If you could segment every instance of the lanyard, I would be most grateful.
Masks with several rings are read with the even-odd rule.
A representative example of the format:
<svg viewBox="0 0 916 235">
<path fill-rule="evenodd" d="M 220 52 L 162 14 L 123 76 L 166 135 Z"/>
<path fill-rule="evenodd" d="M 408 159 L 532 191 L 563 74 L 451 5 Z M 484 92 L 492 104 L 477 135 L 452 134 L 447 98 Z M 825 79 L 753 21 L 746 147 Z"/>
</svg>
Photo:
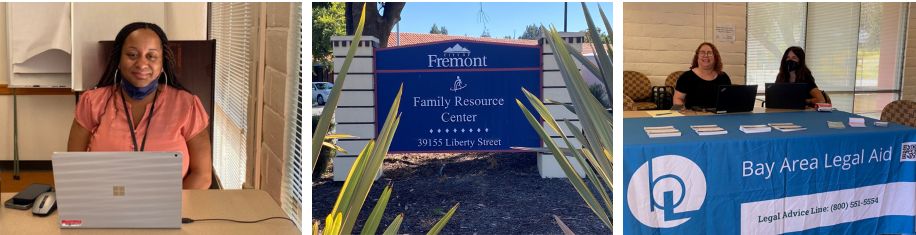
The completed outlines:
<svg viewBox="0 0 916 235">
<path fill-rule="evenodd" d="M 130 114 L 130 111 L 127 106 L 126 100 L 123 94 L 121 94 L 122 103 L 125 109 L 125 113 L 128 122 L 134 149 L 135 152 L 140 151 L 144 151 L 147 138 L 149 134 L 149 127 L 153 117 L 154 111 L 159 92 L 157 90 L 154 95 L 154 99 L 151 106 L 146 127 L 146 131 L 139 149 L 138 150 L 137 140 L 133 123 L 132 122 L 132 118 Z"/>
</svg>

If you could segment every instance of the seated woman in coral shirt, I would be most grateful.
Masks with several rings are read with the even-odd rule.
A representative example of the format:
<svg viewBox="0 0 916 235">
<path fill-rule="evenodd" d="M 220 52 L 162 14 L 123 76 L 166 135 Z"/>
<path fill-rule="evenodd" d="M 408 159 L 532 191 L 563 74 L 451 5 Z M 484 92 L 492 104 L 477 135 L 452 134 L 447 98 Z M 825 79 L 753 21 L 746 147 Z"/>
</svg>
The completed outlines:
<svg viewBox="0 0 916 235">
<path fill-rule="evenodd" d="M 175 66 L 174 56 L 168 45 L 168 39 L 160 27 L 154 24 L 137 22 L 127 25 L 116 35 L 114 48 L 110 55 L 104 74 L 94 89 L 84 92 L 79 98 L 68 142 L 68 151 L 174 151 L 183 153 L 183 189 L 206 189 L 210 187 L 212 170 L 210 137 L 207 130 L 209 118 L 198 97 L 190 93 L 179 84 L 174 72 Z"/>
</svg>

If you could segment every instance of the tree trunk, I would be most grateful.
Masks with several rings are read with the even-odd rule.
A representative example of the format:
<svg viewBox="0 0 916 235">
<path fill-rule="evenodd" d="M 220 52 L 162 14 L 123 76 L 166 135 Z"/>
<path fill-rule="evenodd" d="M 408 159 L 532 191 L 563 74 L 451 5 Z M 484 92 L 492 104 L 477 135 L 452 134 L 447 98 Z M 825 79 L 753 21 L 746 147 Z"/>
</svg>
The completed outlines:
<svg viewBox="0 0 916 235">
<path fill-rule="evenodd" d="M 406 3 L 402 2 L 392 2 L 384 3 L 384 13 L 380 14 L 378 10 L 378 3 L 373 2 L 369 3 L 347 3 L 347 23 L 348 35 L 354 34 L 362 11 L 363 4 L 366 4 L 366 19 L 362 35 L 377 37 L 380 43 L 379 48 L 387 47 L 388 38 L 392 29 L 400 21 L 400 14 Z"/>
</svg>

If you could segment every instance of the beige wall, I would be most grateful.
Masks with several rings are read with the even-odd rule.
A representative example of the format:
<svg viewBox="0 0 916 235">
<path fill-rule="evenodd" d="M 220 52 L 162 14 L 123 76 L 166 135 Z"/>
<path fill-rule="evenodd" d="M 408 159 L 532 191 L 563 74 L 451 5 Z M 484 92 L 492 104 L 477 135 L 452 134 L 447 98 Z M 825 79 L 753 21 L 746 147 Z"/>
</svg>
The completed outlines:
<svg viewBox="0 0 916 235">
<path fill-rule="evenodd" d="M 683 71 L 689 68 L 695 48 L 702 42 L 713 42 L 717 47 L 721 54 L 725 72 L 730 76 L 734 84 L 745 84 L 746 32 L 746 3 L 625 3 L 623 10 L 624 70 L 638 71 L 648 76 L 653 85 L 661 85 L 669 73 L 676 71 Z M 723 26 L 735 26 L 735 39 L 733 43 L 716 41 L 715 31 L 716 25 Z"/>
<path fill-rule="evenodd" d="M 201 40 L 206 39 L 206 28 L 207 20 L 206 3 L 73 3 L 73 33 L 74 40 L 73 57 L 73 89 L 80 91 L 89 89 L 96 84 L 101 73 L 96 65 L 106 62 L 98 53 L 98 41 L 112 40 L 123 26 L 130 23 L 139 21 L 155 23 L 162 27 L 171 40 Z"/>
<path fill-rule="evenodd" d="M 165 23 L 164 16 L 165 8 L 164 3 L 73 3 L 73 12 L 73 89 L 79 91 L 91 89 L 97 82 L 102 73 L 98 65 L 106 62 L 98 52 L 99 41 L 108 40 L 113 40 L 118 31 L 125 25 L 137 21 L 142 21 L 154 23 L 161 25 Z"/>
<path fill-rule="evenodd" d="M 8 61 L 9 61 L 9 57 L 7 47 L 7 41 L 6 13 L 6 9 L 7 3 L 0 3 L 0 84 L 9 84 L 9 69 L 10 65 Z"/>
<path fill-rule="evenodd" d="M 916 4 L 909 4 L 909 15 L 907 16 L 906 43 L 904 63 L 903 79 L 902 84 L 901 99 L 911 100 L 916 101 L 916 12 Z"/>
<path fill-rule="evenodd" d="M 203 2 L 182 2 L 178 3 L 165 3 L 165 25 L 162 26 L 166 32 L 170 40 L 205 40 L 207 35 L 207 3 Z"/>
<path fill-rule="evenodd" d="M 206 26 L 207 20 L 206 3 L 74 3 L 74 67 L 74 89 L 79 90 L 88 89 L 96 83 L 99 71 L 87 71 L 88 68 L 96 69 L 93 64 L 102 59 L 96 53 L 98 40 L 112 40 L 119 29 L 132 21 L 146 21 L 160 24 L 172 40 L 206 40 Z M 75 97 L 70 95 L 34 95 L 18 97 L 20 158 L 27 160 L 49 160 L 53 151 L 66 151 L 66 144 L 75 106 Z M 0 152 L 0 160 L 11 160 L 13 156 L 13 119 L 12 96 L 0 96 Z M 6 25 L 6 3 L 0 3 L 0 84 L 9 84 Z M 94 79 L 81 80 L 87 73 Z"/>
<path fill-rule="evenodd" d="M 262 134 L 260 162 L 261 173 L 260 184 L 261 189 L 266 191 L 280 204 L 282 185 L 289 145 L 289 132 L 286 124 L 291 117 L 290 113 L 296 110 L 291 110 L 288 97 L 293 91 L 293 80 L 298 74 L 298 67 L 293 64 L 297 61 L 293 58 L 297 53 L 290 49 L 298 41 L 294 38 L 295 34 L 290 32 L 293 19 L 292 12 L 295 8 L 293 3 L 267 3 L 266 22 L 266 37 L 265 74 L 263 78 L 263 90 L 264 98 L 260 101 L 263 105 L 262 122 Z"/>
</svg>

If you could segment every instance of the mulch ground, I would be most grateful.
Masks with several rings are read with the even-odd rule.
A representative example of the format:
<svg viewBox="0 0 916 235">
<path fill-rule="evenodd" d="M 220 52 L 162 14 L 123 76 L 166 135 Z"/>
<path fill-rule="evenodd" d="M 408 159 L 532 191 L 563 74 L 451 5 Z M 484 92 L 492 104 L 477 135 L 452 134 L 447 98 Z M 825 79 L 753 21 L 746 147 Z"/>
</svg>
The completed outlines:
<svg viewBox="0 0 916 235">
<path fill-rule="evenodd" d="M 406 215 L 398 233 L 424 234 L 456 203 L 460 203 L 459 209 L 440 234 L 562 234 L 552 215 L 556 215 L 577 234 L 611 234 L 609 230 L 587 206 L 567 179 L 542 179 L 538 173 L 536 155 L 531 153 L 497 153 L 491 154 L 470 153 L 466 154 L 391 154 L 384 160 L 383 175 L 374 185 L 361 212 L 354 232 L 358 233 L 385 185 L 393 182 L 393 192 L 378 231 L 383 231 L 399 212 Z M 331 180 L 332 173 L 328 172 L 312 182 L 312 219 L 319 219 L 322 224 L 331 210 L 343 184 Z"/>
</svg>

